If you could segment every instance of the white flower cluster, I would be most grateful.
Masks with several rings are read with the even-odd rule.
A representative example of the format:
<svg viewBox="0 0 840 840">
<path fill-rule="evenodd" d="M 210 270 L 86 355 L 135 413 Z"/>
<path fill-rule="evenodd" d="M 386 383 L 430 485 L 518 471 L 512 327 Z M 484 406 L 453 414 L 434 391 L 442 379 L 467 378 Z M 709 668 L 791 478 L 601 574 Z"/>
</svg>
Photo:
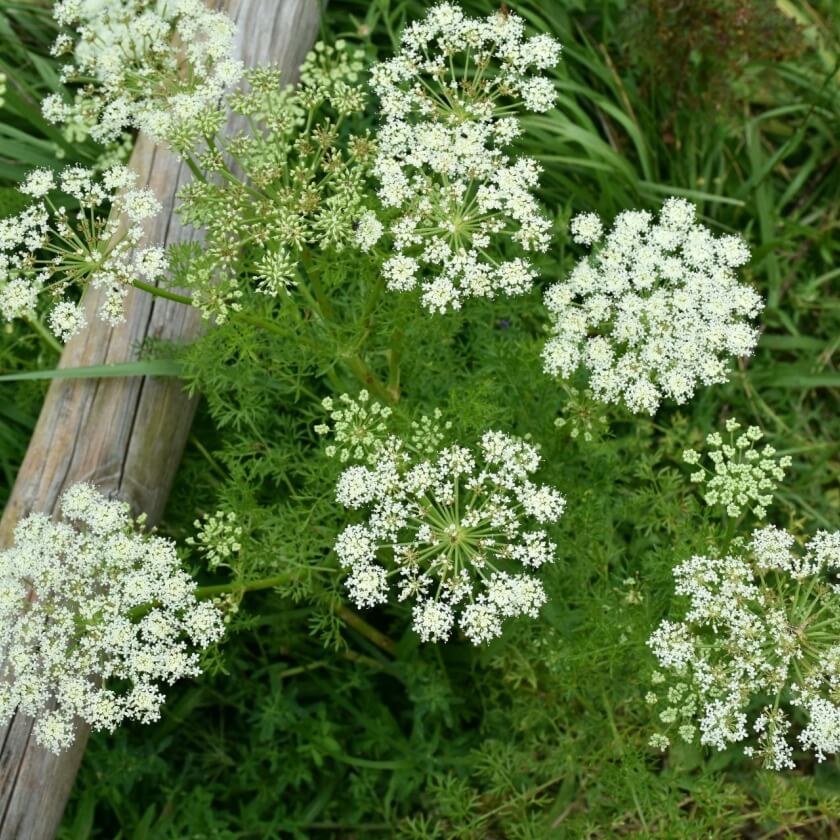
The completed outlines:
<svg viewBox="0 0 840 840">
<path fill-rule="evenodd" d="M 579 261 L 567 279 L 550 286 L 544 298 L 552 320 L 551 335 L 542 353 L 546 373 L 570 377 L 582 364 L 590 371 L 590 386 L 598 398 L 609 403 L 625 403 L 631 411 L 655 413 L 663 397 L 683 403 L 693 395 L 698 383 L 708 385 L 727 381 L 726 357 L 749 355 L 755 346 L 758 333 L 747 321 L 759 312 L 763 302 L 753 290 L 737 281 L 734 269 L 749 261 L 749 250 L 740 237 L 728 235 L 717 237 L 695 220 L 695 207 L 683 199 L 671 198 L 664 203 L 657 222 L 645 211 L 621 212 L 604 240 L 600 220 L 592 213 L 572 220 L 572 237 L 581 244 L 602 243 L 594 255 Z"/>
<path fill-rule="evenodd" d="M 664 672 L 656 680 L 663 684 L 669 675 L 675 679 L 665 692 L 665 703 L 658 716 L 665 726 L 675 725 L 682 739 L 692 741 L 699 729 L 700 743 L 722 750 L 731 744 L 745 742 L 745 755 L 760 757 L 765 767 L 776 770 L 793 767 L 793 744 L 788 736 L 796 716 L 807 721 L 797 736 L 800 748 L 813 751 L 819 761 L 840 750 L 840 589 L 831 579 L 840 571 L 840 533 L 817 532 L 801 552 L 794 549 L 795 538 L 785 531 L 771 526 L 755 531 L 748 546 L 736 545 L 732 554 L 722 557 L 695 556 L 675 568 L 676 593 L 689 599 L 685 615 L 680 622 L 664 621 L 648 641 Z M 661 749 L 668 747 L 668 736 L 658 732 L 650 742 Z M 651 692 L 647 701 L 655 706 L 660 700 L 656 692 Z"/>
<path fill-rule="evenodd" d="M 434 313 L 460 308 L 464 298 L 522 294 L 531 288 L 536 271 L 523 256 L 501 256 L 499 251 L 543 251 L 548 247 L 550 222 L 543 216 L 531 192 L 538 184 L 540 168 L 532 158 L 512 158 L 503 151 L 520 132 L 516 110 L 546 111 L 552 107 L 555 95 L 552 80 L 532 73 L 555 66 L 561 46 L 547 34 L 525 39 L 523 19 L 512 13 L 498 13 L 482 19 L 465 17 L 460 8 L 448 2 L 431 8 L 425 18 L 406 26 L 398 55 L 372 69 L 372 86 L 380 98 L 383 121 L 377 133 L 377 155 L 373 171 L 380 183 L 379 196 L 386 209 L 393 208 L 399 213 L 388 227 L 395 253 L 382 266 L 388 288 L 404 291 L 421 287 L 421 304 Z M 384 230 L 380 222 L 370 213 L 358 230 L 360 247 L 370 249 Z"/>
<path fill-rule="evenodd" d="M 562 496 L 551 487 L 535 484 L 529 477 L 537 468 L 541 459 L 535 447 L 519 439 L 493 430 L 483 435 L 478 456 L 458 445 L 443 448 L 430 458 L 413 458 L 394 437 L 379 449 L 375 464 L 349 466 L 341 475 L 336 490 L 337 501 L 351 509 L 370 508 L 365 523 L 346 525 L 334 545 L 341 565 L 350 571 L 346 583 L 352 599 L 361 608 L 387 602 L 391 578 L 396 583 L 399 600 L 413 599 L 413 627 L 423 641 L 447 641 L 455 624 L 472 643 L 478 645 L 501 634 L 503 619 L 525 614 L 535 618 L 547 597 L 538 578 L 528 572 L 554 560 L 555 548 L 543 527 L 558 520 L 565 506 Z"/>
<path fill-rule="evenodd" d="M 34 513 L 22 520 L 15 530 L 15 547 L 0 553 L 0 721 L 8 721 L 17 709 L 35 719 L 35 741 L 55 753 L 72 744 L 77 716 L 95 729 L 112 730 L 127 718 L 149 723 L 159 718 L 164 696 L 160 686 L 199 673 L 197 648 L 205 647 L 221 637 L 223 626 L 216 606 L 195 600 L 193 579 L 181 569 L 174 545 L 166 539 L 135 532 L 127 504 L 107 499 L 89 485 L 77 484 L 64 493 L 61 506 L 64 517 L 83 526 L 80 530 L 67 523 L 54 523 L 45 514 Z"/>
<path fill-rule="evenodd" d="M 726 442 L 718 432 L 709 434 L 706 439 L 711 448 L 707 455 L 714 465 L 711 471 L 701 464 L 701 453 L 690 448 L 683 453 L 683 460 L 688 464 L 700 467 L 691 476 L 692 483 L 705 484 L 704 500 L 710 505 L 721 504 L 730 516 L 737 516 L 749 505 L 753 505 L 753 511 L 757 517 L 762 518 L 766 515 L 766 507 L 771 504 L 773 492 L 784 478 L 785 470 L 793 462 L 788 455 L 777 459 L 775 449 L 767 444 L 760 451 L 753 445 L 763 437 L 761 430 L 753 425 L 736 437 L 736 433 L 741 427 L 737 420 L 730 418 L 724 424 L 730 439 Z"/>
<path fill-rule="evenodd" d="M 14 216 L 0 220 L 0 314 L 7 322 L 20 317 L 34 317 L 39 295 L 46 291 L 55 301 L 48 320 L 52 331 L 64 342 L 79 332 L 87 325 L 81 307 L 64 296 L 68 290 L 88 285 L 107 290 L 98 315 L 112 326 L 122 323 L 124 298 L 133 279 L 153 281 L 167 269 L 166 253 L 159 247 L 137 248 L 143 236 L 142 222 L 158 213 L 161 205 L 149 190 L 136 188 L 137 174 L 123 165 L 112 166 L 97 181 L 91 170 L 76 165 L 65 168 L 57 177 L 51 170 L 41 169 L 31 172 L 19 189 L 35 202 Z M 49 196 L 55 190 L 61 190 L 77 206 L 72 211 Z"/>
<path fill-rule="evenodd" d="M 72 53 L 72 63 L 64 67 L 63 80 L 93 80 L 82 87 L 73 103 L 65 103 L 59 93 L 47 97 L 43 104 L 44 117 L 53 122 L 73 121 L 91 125 L 91 137 L 102 143 L 117 139 L 124 130 L 134 127 L 145 131 L 156 139 L 167 139 L 182 121 L 217 112 L 222 91 L 239 81 L 243 66 L 231 56 L 235 24 L 226 14 L 208 9 L 203 0 L 126 0 L 104 3 L 100 0 L 62 0 L 54 5 L 53 16 L 64 29 L 53 46 L 54 55 Z"/>
</svg>

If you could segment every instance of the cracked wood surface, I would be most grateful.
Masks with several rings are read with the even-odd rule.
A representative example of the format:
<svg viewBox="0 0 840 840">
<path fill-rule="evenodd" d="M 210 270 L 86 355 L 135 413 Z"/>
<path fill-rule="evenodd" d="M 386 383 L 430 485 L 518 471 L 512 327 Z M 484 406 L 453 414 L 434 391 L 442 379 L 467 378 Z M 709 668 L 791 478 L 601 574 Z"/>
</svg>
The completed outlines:
<svg viewBox="0 0 840 840">
<path fill-rule="evenodd" d="M 15 523 L 31 511 L 54 512 L 63 489 L 79 481 L 90 481 L 105 492 L 130 502 L 135 513 L 146 512 L 151 526 L 160 519 L 186 442 L 195 410 L 195 401 L 188 398 L 177 380 L 135 377 L 52 381 L 28 449 L 0 524 L 0 547 L 10 544 Z M 31 738 L 32 720 L 18 714 L 0 732 L 0 840 L 41 840 L 55 835 L 88 739 L 87 727 L 80 727 L 75 744 L 58 757 L 35 745 Z M 198 310 L 131 289 L 126 300 L 126 323 L 112 329 L 95 318 L 102 294 L 92 289 L 85 300 L 89 327 L 66 345 L 59 364 L 60 368 L 124 362 L 135 359 L 145 339 L 184 341 L 196 336 L 202 327 Z M 237 21 L 235 53 L 247 66 L 272 63 L 281 66 L 284 79 L 291 80 L 318 32 L 319 0 L 228 0 L 219 4 Z M 168 244 L 196 239 L 195 231 L 182 228 L 174 211 L 176 191 L 190 177 L 188 168 L 168 152 L 142 136 L 137 141 L 130 164 L 163 205 L 162 213 L 146 225 L 148 243 Z"/>
</svg>

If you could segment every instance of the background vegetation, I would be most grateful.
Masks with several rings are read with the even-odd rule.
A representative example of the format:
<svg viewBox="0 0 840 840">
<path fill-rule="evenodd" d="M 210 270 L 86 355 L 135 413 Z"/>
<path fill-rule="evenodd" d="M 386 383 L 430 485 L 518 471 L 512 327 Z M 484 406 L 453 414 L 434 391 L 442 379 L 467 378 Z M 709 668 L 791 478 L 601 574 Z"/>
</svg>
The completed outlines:
<svg viewBox="0 0 840 840">
<path fill-rule="evenodd" d="M 520 621 L 488 649 L 419 647 L 400 611 L 380 610 L 365 617 L 397 641 L 393 657 L 337 624 L 330 609 L 340 594 L 337 577 L 313 571 L 341 520 L 311 426 L 317 419 L 298 405 L 301 392 L 316 389 L 337 348 L 293 353 L 283 339 L 237 324 L 216 330 L 182 355 L 191 384 L 205 397 L 163 528 L 183 542 L 198 511 L 232 508 L 247 527 L 241 560 L 255 576 L 282 567 L 296 573 L 290 591 L 249 595 L 204 680 L 175 687 L 161 723 L 92 738 L 62 830 L 63 838 L 402 837 L 406 838 L 833 837 L 840 831 L 840 771 L 836 759 L 783 774 L 765 773 L 736 754 L 675 748 L 663 756 L 646 747 L 653 719 L 643 700 L 652 663 L 644 641 L 670 605 L 672 564 L 707 545 L 717 528 L 692 495 L 679 454 L 730 415 L 757 425 L 795 464 L 769 519 L 805 533 L 839 527 L 840 327 L 838 215 L 840 211 L 840 26 L 832 0 L 707 0 L 624 2 L 618 0 L 509 3 L 536 30 L 552 32 L 566 47 L 557 74 L 558 108 L 528 121 L 521 148 L 544 164 L 542 200 L 557 220 L 557 245 L 541 267 L 546 285 L 572 265 L 564 228 L 572 211 L 594 209 L 609 217 L 628 207 L 653 207 L 671 193 L 691 198 L 714 229 L 744 233 L 754 252 L 749 277 L 768 299 L 758 352 L 724 386 L 708 389 L 681 411 L 667 406 L 652 420 L 604 412 L 580 394 L 546 382 L 538 358 L 542 319 L 539 298 L 471 304 L 461 314 L 427 319 L 406 296 L 387 295 L 369 328 L 381 336 L 402 329 L 402 386 L 408 405 L 429 410 L 446 394 L 459 434 L 466 439 L 493 425 L 540 440 L 547 465 L 541 478 L 557 485 L 569 501 L 557 535 L 561 558 L 545 578 L 551 601 L 540 622 Z M 0 71 L 7 76 L 0 119 L 0 176 L 11 185 L 32 166 L 95 158 L 97 151 L 46 126 L 38 115 L 37 100 L 59 84 L 46 48 L 53 33 L 36 3 L 0 2 Z M 425 2 L 335 0 L 324 17 L 324 36 L 358 40 L 373 58 L 391 48 L 404 20 L 422 15 Z M 38 411 L 40 385 L 0 382 L 0 464 L 10 485 Z M 1 372 L 54 367 L 54 351 L 17 326 L 0 338 Z M 367 269 L 335 262 L 332 290 L 348 314 L 348 343 L 361 323 L 345 278 Z M 492 4 L 468 0 L 469 11 L 487 14 Z M 569 434 L 592 423 L 594 441 Z"/>
</svg>

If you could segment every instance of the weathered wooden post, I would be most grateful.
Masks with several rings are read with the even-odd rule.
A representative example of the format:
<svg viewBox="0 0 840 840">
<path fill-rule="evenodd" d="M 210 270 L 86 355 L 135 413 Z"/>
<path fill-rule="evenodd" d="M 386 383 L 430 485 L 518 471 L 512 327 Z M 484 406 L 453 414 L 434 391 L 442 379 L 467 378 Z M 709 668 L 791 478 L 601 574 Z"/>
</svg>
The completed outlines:
<svg viewBox="0 0 840 840">
<path fill-rule="evenodd" d="M 9 544 L 15 523 L 33 510 L 54 512 L 63 489 L 83 479 L 131 503 L 137 512 L 146 512 L 152 525 L 160 518 L 188 435 L 195 408 L 176 381 L 137 377 L 122 379 L 57 380 L 52 383 L 0 525 L 0 545 Z M 18 714 L 0 734 L 0 840 L 42 840 L 55 835 L 87 741 L 87 731 L 81 731 L 72 749 L 56 757 L 31 742 L 32 720 Z M 61 368 L 123 362 L 134 359 L 144 339 L 189 340 L 200 330 L 197 310 L 132 290 L 126 301 L 126 324 L 111 329 L 93 316 L 101 301 L 93 289 L 87 300 L 89 329 L 69 343 L 61 356 Z M 236 54 L 248 66 L 272 63 L 280 66 L 286 80 L 294 80 L 300 63 L 315 40 L 320 12 L 320 0 L 224 0 L 220 5 L 237 21 Z M 163 212 L 147 228 L 149 243 L 167 244 L 189 239 L 174 213 L 176 191 L 190 176 L 185 164 L 141 135 L 130 164 L 163 204 Z"/>
</svg>

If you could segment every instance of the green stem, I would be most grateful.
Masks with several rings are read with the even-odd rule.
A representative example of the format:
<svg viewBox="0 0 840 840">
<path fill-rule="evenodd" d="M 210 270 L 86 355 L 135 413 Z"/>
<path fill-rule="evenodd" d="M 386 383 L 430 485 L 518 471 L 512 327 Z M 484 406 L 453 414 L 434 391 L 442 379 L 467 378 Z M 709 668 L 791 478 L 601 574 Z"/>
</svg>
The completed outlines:
<svg viewBox="0 0 840 840">
<path fill-rule="evenodd" d="M 306 284 L 310 286 L 318 307 L 323 317 L 326 319 L 337 322 L 337 317 L 331 301 L 325 292 L 318 277 L 317 272 L 310 271 L 312 261 L 307 251 L 302 251 L 299 270 Z"/>
<path fill-rule="evenodd" d="M 191 154 L 182 155 L 182 159 L 186 164 L 195 178 L 202 182 L 207 183 L 207 178 L 205 174 L 194 160 Z"/>
<path fill-rule="evenodd" d="M 397 402 L 399 398 L 398 390 L 394 393 L 391 388 L 385 387 L 357 353 L 345 359 L 345 363 L 355 377 L 378 397 L 387 402 Z M 155 296 L 187 305 L 192 305 L 192 299 L 188 296 L 183 295 L 134 279 L 131 284 L 136 288 L 149 293 Z M 236 312 L 233 317 L 279 335 L 287 337 L 287 332 L 270 321 L 242 312 Z M 53 340 L 54 345 L 60 353 L 62 348 Z M 323 316 L 323 309 L 319 303 L 318 308 Z"/>
<path fill-rule="evenodd" d="M 245 583 L 232 583 L 197 587 L 195 591 L 196 598 L 201 600 L 224 594 L 235 593 L 242 593 L 278 587 L 290 580 L 292 576 L 287 573 L 282 575 L 259 579 Z"/>
<path fill-rule="evenodd" d="M 337 315 L 331 301 L 324 291 L 316 272 L 310 271 L 311 265 L 311 259 L 305 250 L 301 257 L 301 262 L 299 269 L 303 282 L 299 283 L 298 288 L 310 305 L 316 308 L 325 324 L 329 322 L 340 324 L 340 320 Z M 345 364 L 358 380 L 378 397 L 387 402 L 397 402 L 399 398 L 398 391 L 395 396 L 388 387 L 384 386 L 358 353 L 343 359 Z M 310 293 L 307 284 L 312 289 Z"/>
<path fill-rule="evenodd" d="M 255 580 L 245 584 L 224 584 L 198 587 L 195 591 L 196 598 L 201 600 L 229 593 L 242 593 L 273 588 L 288 582 L 292 576 L 288 574 Z M 396 643 L 391 639 L 368 623 L 357 614 L 342 604 L 335 608 L 336 615 L 343 621 L 389 655 L 394 656 L 396 651 Z"/>
<path fill-rule="evenodd" d="M 375 645 L 388 654 L 394 656 L 396 652 L 396 645 L 394 641 L 368 623 L 354 612 L 344 605 L 340 605 L 335 611 L 337 616 L 348 625 L 365 637 Z"/>
<path fill-rule="evenodd" d="M 322 306 L 310 291 L 306 281 L 301 272 L 301 279 L 299 279 L 295 287 L 296 291 L 300 294 L 311 309 L 313 313 L 323 321 L 326 322 L 328 319 L 323 310 Z"/>
<path fill-rule="evenodd" d="M 28 319 L 30 324 L 43 341 L 48 344 L 51 348 L 59 354 L 63 353 L 63 347 L 61 344 L 36 317 Z"/>
<path fill-rule="evenodd" d="M 343 358 L 344 364 L 359 381 L 379 398 L 387 402 L 396 402 L 398 398 L 394 398 L 357 353 Z M 270 321 L 244 312 L 236 312 L 233 317 L 237 319 L 287 338 L 289 334 L 283 329 Z"/>
<path fill-rule="evenodd" d="M 295 676 L 327 666 L 329 664 L 325 661 L 319 661 L 306 665 L 292 667 L 280 672 L 275 677 L 280 680 Z"/>
<path fill-rule="evenodd" d="M 364 325 L 368 323 L 375 309 L 379 299 L 385 288 L 384 278 L 380 272 L 366 301 L 361 320 Z"/>
<path fill-rule="evenodd" d="M 369 368 L 360 355 L 355 354 L 343 359 L 344 363 L 357 379 L 380 399 L 386 402 L 396 402 L 398 399 L 398 393 L 396 398 L 380 381 L 373 371 Z"/>
<path fill-rule="evenodd" d="M 724 535 L 724 540 L 725 552 L 728 553 L 733 539 L 734 539 L 739 519 L 740 518 L 729 516 L 727 513 L 726 523 L 726 527 Z"/>
<path fill-rule="evenodd" d="M 402 353 L 402 346 L 403 332 L 402 328 L 397 327 L 392 335 L 390 347 L 388 351 L 389 373 L 387 388 L 391 401 L 395 403 L 399 401 L 400 395 L 400 361 Z"/>
<path fill-rule="evenodd" d="M 283 329 L 273 322 L 260 317 L 241 311 L 232 314 L 233 319 L 259 327 L 264 330 L 284 337 L 288 337 L 287 331 Z"/>
<path fill-rule="evenodd" d="M 136 279 L 131 281 L 131 284 L 138 289 L 158 297 L 187 305 L 192 306 L 193 302 L 191 297 L 167 290 L 145 282 Z"/>
<path fill-rule="evenodd" d="M 207 461 L 214 472 L 223 480 L 227 480 L 228 476 L 224 469 L 220 466 L 216 460 L 195 435 L 190 435 L 189 442 L 193 444 Z"/>
</svg>

